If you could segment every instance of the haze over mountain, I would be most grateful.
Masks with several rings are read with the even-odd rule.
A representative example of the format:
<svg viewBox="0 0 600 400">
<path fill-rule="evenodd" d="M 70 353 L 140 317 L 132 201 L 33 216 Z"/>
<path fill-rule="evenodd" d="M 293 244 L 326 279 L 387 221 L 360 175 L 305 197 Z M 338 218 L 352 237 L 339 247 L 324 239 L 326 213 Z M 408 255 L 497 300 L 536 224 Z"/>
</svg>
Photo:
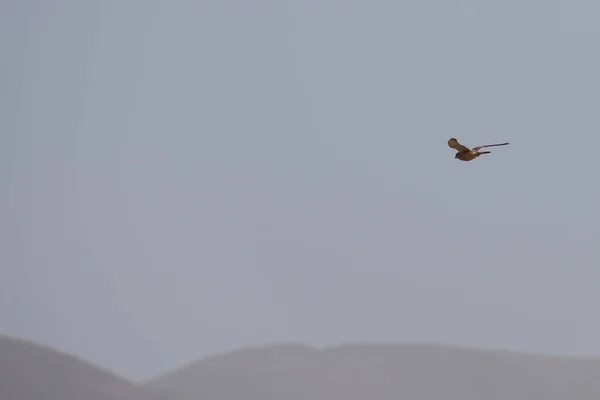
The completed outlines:
<svg viewBox="0 0 600 400">
<path fill-rule="evenodd" d="M 74 357 L 61 352 L 26 341 L 0 335 L 0 400 L 159 400 L 160 396 L 123 379 L 107 371 Z"/>
<path fill-rule="evenodd" d="M 160 1 L 142 0 L 4 0 L 0 9 L 0 281 L 0 332 L 53 346 L 138 381 L 171 370 L 191 359 L 252 344 L 294 340 L 320 347 L 359 340 L 425 341 L 572 355 L 600 355 L 599 289 L 600 273 L 600 185 L 596 184 L 600 161 L 595 152 L 600 146 L 600 52 L 593 51 L 600 40 L 600 2 L 586 0 L 424 1 L 294 0 Z M 467 164 L 456 160 L 446 141 L 453 136 L 468 146 L 507 141 L 512 144 Z M 577 152 L 565 149 L 570 142 L 578 144 Z"/>
<path fill-rule="evenodd" d="M 600 395 L 600 360 L 552 357 L 539 355 L 432 345 L 360 344 L 327 348 L 323 350 L 298 344 L 248 348 L 205 358 L 188 366 L 150 381 L 146 386 L 172 400 L 263 400 L 267 399 L 380 400 L 418 399 L 423 400 L 507 400 L 599 399 Z"/>
</svg>

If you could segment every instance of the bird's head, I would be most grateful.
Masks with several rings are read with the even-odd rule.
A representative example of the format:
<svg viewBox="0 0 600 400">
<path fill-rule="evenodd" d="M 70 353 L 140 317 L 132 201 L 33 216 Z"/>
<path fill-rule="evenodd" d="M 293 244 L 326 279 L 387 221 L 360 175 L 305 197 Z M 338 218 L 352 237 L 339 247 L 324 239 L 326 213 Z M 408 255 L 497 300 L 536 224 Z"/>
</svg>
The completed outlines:
<svg viewBox="0 0 600 400">
<path fill-rule="evenodd" d="M 459 155 L 458 151 L 455 155 L 455 159 L 458 159 L 458 153 Z"/>
</svg>

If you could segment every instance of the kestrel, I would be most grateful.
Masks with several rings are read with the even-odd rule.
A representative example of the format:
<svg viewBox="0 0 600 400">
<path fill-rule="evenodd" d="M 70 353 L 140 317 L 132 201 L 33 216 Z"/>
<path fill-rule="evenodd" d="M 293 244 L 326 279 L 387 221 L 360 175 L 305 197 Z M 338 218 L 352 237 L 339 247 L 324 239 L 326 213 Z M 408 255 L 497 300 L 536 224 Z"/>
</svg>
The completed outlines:
<svg viewBox="0 0 600 400">
<path fill-rule="evenodd" d="M 480 152 L 479 150 L 483 148 L 489 147 L 500 146 L 508 145 L 510 143 L 493 144 L 474 147 L 473 149 L 469 149 L 469 148 L 459 143 L 456 138 L 452 138 L 448 140 L 448 146 L 452 148 L 458 150 L 454 158 L 464 161 L 470 161 L 478 157 L 483 154 L 487 154 L 491 151 L 484 151 Z"/>
</svg>

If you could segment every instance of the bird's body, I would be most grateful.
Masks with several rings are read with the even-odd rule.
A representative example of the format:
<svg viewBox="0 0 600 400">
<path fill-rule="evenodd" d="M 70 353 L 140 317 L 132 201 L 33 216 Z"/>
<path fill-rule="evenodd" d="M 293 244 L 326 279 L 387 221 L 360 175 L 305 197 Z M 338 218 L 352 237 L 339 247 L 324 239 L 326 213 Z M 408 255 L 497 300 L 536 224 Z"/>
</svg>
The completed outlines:
<svg viewBox="0 0 600 400">
<path fill-rule="evenodd" d="M 488 147 L 501 146 L 508 145 L 509 143 L 494 144 L 478 146 L 471 149 L 459 143 L 456 138 L 452 138 L 448 140 L 448 146 L 458 151 L 457 152 L 454 158 L 464 161 L 470 161 L 478 157 L 483 154 L 487 154 L 492 153 L 489 151 L 479 151 L 480 149 Z"/>
<path fill-rule="evenodd" d="M 463 161 L 470 161 L 478 157 L 483 154 L 486 154 L 490 153 L 489 151 L 485 152 L 481 152 L 470 151 L 466 152 L 459 152 L 455 155 L 455 159 L 456 158 Z"/>
</svg>

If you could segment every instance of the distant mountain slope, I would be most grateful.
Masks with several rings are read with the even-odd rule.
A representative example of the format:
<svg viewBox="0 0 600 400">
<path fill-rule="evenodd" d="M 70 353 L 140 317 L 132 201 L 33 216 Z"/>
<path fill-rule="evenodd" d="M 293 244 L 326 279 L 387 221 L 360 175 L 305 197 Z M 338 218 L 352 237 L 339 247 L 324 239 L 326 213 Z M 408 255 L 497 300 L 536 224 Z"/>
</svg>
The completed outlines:
<svg viewBox="0 0 600 400">
<path fill-rule="evenodd" d="M 282 400 L 401 400 L 405 399 L 418 400 L 529 400 L 600 399 L 600 360 L 587 360 L 551 357 L 496 351 L 468 349 L 442 346 L 424 345 L 364 344 L 342 346 L 321 350 L 299 345 L 282 345 L 245 349 L 203 359 L 186 367 L 152 380 L 145 386 L 173 400 Z"/>
<path fill-rule="evenodd" d="M 0 400 L 158 400 L 160 396 L 79 359 L 33 343 L 0 335 Z"/>
</svg>

